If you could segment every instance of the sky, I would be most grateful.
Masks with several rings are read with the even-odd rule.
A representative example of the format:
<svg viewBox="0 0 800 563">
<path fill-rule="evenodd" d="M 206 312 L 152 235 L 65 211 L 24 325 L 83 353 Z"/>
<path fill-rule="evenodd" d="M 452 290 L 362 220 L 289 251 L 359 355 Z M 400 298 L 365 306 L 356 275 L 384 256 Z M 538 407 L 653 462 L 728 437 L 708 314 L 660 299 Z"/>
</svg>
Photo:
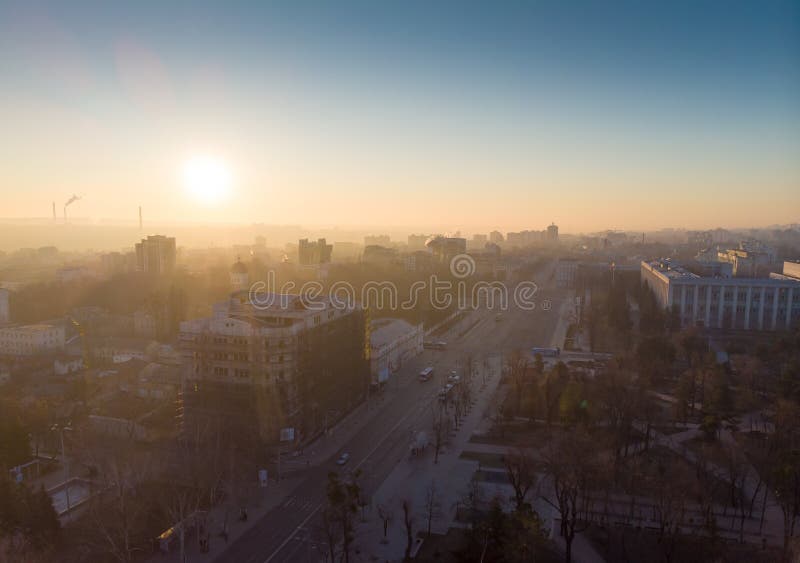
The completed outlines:
<svg viewBox="0 0 800 563">
<path fill-rule="evenodd" d="M 484 2 L 459 1 L 111 2 L 0 2 L 0 217 L 46 217 L 75 193 L 82 198 L 70 206 L 71 216 L 135 221 L 139 204 L 150 220 L 325 225 L 442 225 L 451 228 L 541 229 L 554 220 L 563 231 L 760 226 L 800 222 L 800 1 L 570 1 L 560 0 Z M 225 189 L 212 186 L 220 197 L 199 197 L 195 186 L 187 186 L 186 163 L 202 160 L 224 169 Z M 200 167 L 189 176 L 217 177 L 219 170 Z"/>
</svg>

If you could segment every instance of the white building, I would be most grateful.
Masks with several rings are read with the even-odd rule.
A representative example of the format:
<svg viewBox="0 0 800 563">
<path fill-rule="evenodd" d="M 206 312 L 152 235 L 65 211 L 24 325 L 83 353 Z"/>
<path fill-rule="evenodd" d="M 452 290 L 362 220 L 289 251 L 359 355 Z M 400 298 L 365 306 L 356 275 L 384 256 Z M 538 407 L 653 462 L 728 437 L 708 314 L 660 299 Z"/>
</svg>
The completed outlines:
<svg viewBox="0 0 800 563">
<path fill-rule="evenodd" d="M 699 276 L 677 263 L 665 259 L 641 263 L 641 278 L 654 292 L 657 300 L 664 309 L 675 310 L 683 325 L 692 325 L 716 328 L 751 330 L 778 330 L 792 328 L 800 319 L 800 280 L 777 274 L 767 278 L 736 278 Z"/>
<path fill-rule="evenodd" d="M 65 344 L 65 330 L 63 325 L 42 323 L 41 324 L 8 326 L 0 327 L 0 355 L 26 356 L 57 351 L 63 349 Z"/>
<path fill-rule="evenodd" d="M 423 351 L 423 340 L 424 334 L 422 325 L 413 325 L 401 319 L 384 319 L 373 320 L 370 325 L 370 369 L 373 383 L 381 383 L 387 381 L 390 375 L 404 364 L 403 363 L 419 354 Z"/>
</svg>

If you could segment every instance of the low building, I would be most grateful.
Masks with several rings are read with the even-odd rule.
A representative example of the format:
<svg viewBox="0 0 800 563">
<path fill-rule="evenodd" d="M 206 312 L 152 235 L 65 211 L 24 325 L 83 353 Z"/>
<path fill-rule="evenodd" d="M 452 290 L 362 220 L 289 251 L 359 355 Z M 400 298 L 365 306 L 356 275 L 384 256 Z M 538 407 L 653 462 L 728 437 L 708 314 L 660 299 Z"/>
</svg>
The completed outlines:
<svg viewBox="0 0 800 563">
<path fill-rule="evenodd" d="M 79 372 L 85 367 L 84 365 L 83 358 L 79 357 L 63 354 L 58 356 L 54 359 L 53 370 L 54 375 L 59 376 L 64 376 Z"/>
<path fill-rule="evenodd" d="M 374 320 L 370 324 L 370 370 L 373 383 L 385 383 L 391 375 L 407 361 L 423 352 L 423 343 L 424 333 L 422 325 L 413 325 L 402 319 L 383 318 Z"/>
<path fill-rule="evenodd" d="M 0 355 L 19 356 L 29 356 L 55 352 L 63 349 L 65 344 L 65 329 L 62 323 L 40 323 L 28 325 L 15 325 L 0 327 Z"/>
<path fill-rule="evenodd" d="M 769 278 L 745 278 L 703 277 L 674 261 L 664 259 L 641 262 L 640 275 L 643 282 L 651 289 L 662 308 L 674 312 L 683 326 L 690 325 L 721 329 L 758 330 L 775 330 L 788 329 L 797 325 L 800 320 L 800 280 L 783 275 L 775 274 Z"/>
</svg>

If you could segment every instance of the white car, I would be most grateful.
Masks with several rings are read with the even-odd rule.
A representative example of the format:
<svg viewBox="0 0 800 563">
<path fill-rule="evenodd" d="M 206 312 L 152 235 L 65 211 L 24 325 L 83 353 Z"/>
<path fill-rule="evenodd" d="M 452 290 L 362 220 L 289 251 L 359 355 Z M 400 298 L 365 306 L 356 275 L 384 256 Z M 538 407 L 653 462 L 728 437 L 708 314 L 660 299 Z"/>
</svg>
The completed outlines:
<svg viewBox="0 0 800 563">
<path fill-rule="evenodd" d="M 346 452 L 345 452 L 337 459 L 336 464 L 341 466 L 346 464 L 349 460 L 350 458 L 350 454 Z"/>
</svg>

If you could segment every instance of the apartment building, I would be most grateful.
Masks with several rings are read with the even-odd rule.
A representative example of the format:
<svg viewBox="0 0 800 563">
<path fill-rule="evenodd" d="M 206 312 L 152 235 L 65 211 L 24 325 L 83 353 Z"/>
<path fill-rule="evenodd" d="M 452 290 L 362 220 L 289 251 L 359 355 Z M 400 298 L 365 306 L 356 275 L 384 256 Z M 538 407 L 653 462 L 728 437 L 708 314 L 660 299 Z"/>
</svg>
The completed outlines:
<svg viewBox="0 0 800 563">
<path fill-rule="evenodd" d="M 214 305 L 213 316 L 182 322 L 180 328 L 180 344 L 184 367 L 184 385 L 181 395 L 182 423 L 188 432 L 208 424 L 209 420 L 223 420 L 228 432 L 236 436 L 273 444 L 288 436 L 300 443 L 315 436 L 361 401 L 369 383 L 363 311 L 357 307 L 320 298 L 312 300 L 295 295 L 237 292 L 226 301 Z"/>
</svg>

